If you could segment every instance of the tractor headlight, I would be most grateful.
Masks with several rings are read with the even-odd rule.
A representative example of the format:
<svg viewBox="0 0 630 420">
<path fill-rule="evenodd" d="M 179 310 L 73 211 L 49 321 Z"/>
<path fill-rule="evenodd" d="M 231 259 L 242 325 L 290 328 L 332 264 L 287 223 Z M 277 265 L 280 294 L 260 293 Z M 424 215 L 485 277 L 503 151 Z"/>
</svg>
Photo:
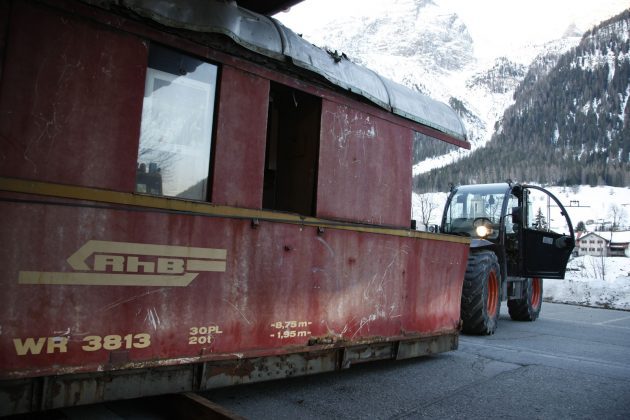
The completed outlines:
<svg viewBox="0 0 630 420">
<path fill-rule="evenodd" d="M 478 236 L 482 238 L 483 238 L 491 234 L 493 229 L 485 225 L 481 225 L 476 227 L 475 231 L 477 235 Z"/>
</svg>

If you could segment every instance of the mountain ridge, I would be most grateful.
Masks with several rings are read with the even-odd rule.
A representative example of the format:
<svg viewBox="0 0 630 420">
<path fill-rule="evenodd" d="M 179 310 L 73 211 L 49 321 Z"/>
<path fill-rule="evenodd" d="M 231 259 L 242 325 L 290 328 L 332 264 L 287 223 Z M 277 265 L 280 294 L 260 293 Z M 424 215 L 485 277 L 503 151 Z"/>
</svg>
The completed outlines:
<svg viewBox="0 0 630 420">
<path fill-rule="evenodd" d="M 450 182 L 463 184 L 492 182 L 503 179 L 510 179 L 556 185 L 574 185 L 578 184 L 624 186 L 630 185 L 630 104 L 630 9 L 586 32 L 578 45 L 557 57 L 548 55 L 533 63 L 514 93 L 515 102 L 505 112 L 488 144 L 451 165 L 416 176 L 414 184 L 418 190 L 443 190 Z"/>
</svg>

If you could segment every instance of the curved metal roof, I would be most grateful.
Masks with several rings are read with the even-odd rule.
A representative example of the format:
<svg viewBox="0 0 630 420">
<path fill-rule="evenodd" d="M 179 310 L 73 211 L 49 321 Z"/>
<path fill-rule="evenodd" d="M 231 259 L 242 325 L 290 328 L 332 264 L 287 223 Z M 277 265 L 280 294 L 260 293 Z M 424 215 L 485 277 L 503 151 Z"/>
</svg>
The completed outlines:
<svg viewBox="0 0 630 420">
<path fill-rule="evenodd" d="M 385 78 L 366 68 L 352 62 L 343 54 L 331 53 L 313 45 L 274 19 L 240 7 L 233 1 L 203 0 L 188 0 L 183 7 L 182 2 L 171 0 L 121 0 L 122 4 L 137 13 L 167 26 L 200 32 L 217 33 L 226 35 L 242 46 L 265 56 L 282 61 L 288 60 L 297 66 L 321 75 L 333 84 L 362 96 L 379 106 L 397 115 L 433 128 L 459 140 L 466 140 L 465 128 L 456 113 L 447 105 Z"/>
<path fill-rule="evenodd" d="M 246 9 L 259 13 L 266 15 L 272 15 L 281 11 L 289 9 L 290 7 L 299 3 L 304 0 L 238 0 L 237 3 Z"/>
</svg>

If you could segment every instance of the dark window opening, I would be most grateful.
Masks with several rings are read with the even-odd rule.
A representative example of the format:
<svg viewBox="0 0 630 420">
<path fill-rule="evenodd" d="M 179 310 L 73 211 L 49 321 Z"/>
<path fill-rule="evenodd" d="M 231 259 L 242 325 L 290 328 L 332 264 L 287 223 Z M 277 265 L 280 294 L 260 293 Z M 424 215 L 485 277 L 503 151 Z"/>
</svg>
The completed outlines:
<svg viewBox="0 0 630 420">
<path fill-rule="evenodd" d="M 267 139 L 264 182 L 263 207 L 267 209 L 286 211 L 315 216 L 317 173 L 321 117 L 321 99 L 303 92 L 272 83 L 270 91 L 270 101 L 267 132 Z"/>
</svg>

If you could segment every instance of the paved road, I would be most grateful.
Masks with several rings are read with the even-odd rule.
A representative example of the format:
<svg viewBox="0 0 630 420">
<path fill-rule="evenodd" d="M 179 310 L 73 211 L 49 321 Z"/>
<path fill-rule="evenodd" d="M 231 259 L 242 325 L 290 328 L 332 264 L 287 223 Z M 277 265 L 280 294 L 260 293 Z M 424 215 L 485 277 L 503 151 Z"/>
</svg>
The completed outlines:
<svg viewBox="0 0 630 420">
<path fill-rule="evenodd" d="M 399 362 L 376 362 L 352 367 L 347 371 L 225 389 L 208 392 L 204 396 L 237 414 L 253 419 L 437 418 L 561 418 L 582 419 L 630 418 L 630 312 L 615 311 L 546 303 L 540 319 L 533 323 L 511 322 L 504 304 L 497 333 L 490 337 L 461 336 L 460 350 L 440 355 Z"/>
</svg>

